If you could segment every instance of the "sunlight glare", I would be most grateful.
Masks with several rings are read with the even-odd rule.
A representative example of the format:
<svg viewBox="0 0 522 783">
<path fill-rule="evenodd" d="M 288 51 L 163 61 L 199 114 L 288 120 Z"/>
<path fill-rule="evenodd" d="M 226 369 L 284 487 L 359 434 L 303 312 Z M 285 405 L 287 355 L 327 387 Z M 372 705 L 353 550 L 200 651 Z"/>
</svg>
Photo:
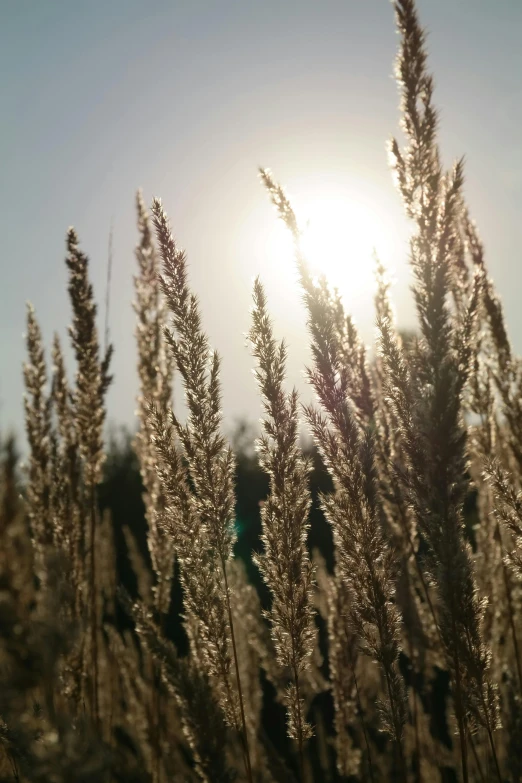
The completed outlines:
<svg viewBox="0 0 522 783">
<path fill-rule="evenodd" d="M 356 311 L 362 306 L 371 308 L 375 282 L 374 273 L 375 267 L 374 254 L 376 253 L 385 266 L 389 268 L 395 256 L 396 250 L 394 232 L 384 209 L 359 199 L 355 195 L 342 193 L 337 195 L 310 199 L 295 208 L 303 231 L 302 245 L 312 273 L 317 276 L 324 275 L 332 287 L 337 287 L 346 305 Z M 285 240 L 280 249 L 281 261 L 283 254 L 288 258 L 288 244 Z"/>
<path fill-rule="evenodd" d="M 339 183 L 333 176 L 294 181 L 288 185 L 288 193 L 302 231 L 302 243 L 313 277 L 325 276 L 331 288 L 337 288 L 347 312 L 351 314 L 368 339 L 372 339 L 375 322 L 374 298 L 375 290 L 375 252 L 392 280 L 407 279 L 407 225 L 394 191 L 384 191 L 380 185 L 362 177 Z M 299 285 L 291 234 L 280 219 L 276 219 L 273 208 L 271 214 L 265 209 L 252 209 L 248 211 L 242 224 L 240 255 L 249 257 L 249 284 L 258 273 L 266 286 L 272 314 L 283 317 L 286 331 L 302 321 L 302 292 Z"/>
</svg>

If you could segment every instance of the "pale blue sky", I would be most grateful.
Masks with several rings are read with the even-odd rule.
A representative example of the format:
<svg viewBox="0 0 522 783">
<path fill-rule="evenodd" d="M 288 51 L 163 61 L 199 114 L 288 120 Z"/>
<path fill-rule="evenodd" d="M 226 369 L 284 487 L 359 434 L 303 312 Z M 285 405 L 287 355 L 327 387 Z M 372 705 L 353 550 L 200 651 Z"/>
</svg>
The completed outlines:
<svg viewBox="0 0 522 783">
<path fill-rule="evenodd" d="M 395 294 L 401 324 L 413 323 L 404 259 L 407 229 L 387 168 L 385 142 L 398 128 L 398 97 L 391 70 L 397 44 L 391 5 L 385 0 L 237 0 L 148 0 L 0 0 L 1 144 L 0 212 L 2 224 L 0 327 L 0 429 L 22 428 L 22 365 L 25 300 L 33 301 L 49 346 L 55 329 L 65 338 L 70 312 L 65 292 L 64 235 L 73 223 L 92 262 L 92 275 L 103 319 L 108 232 L 114 220 L 114 263 L 110 326 L 115 349 L 115 382 L 109 397 L 110 419 L 132 424 L 136 386 L 132 301 L 135 189 L 142 185 L 148 202 L 154 194 L 162 197 L 180 243 L 188 249 L 191 281 L 201 300 L 205 327 L 223 358 L 224 411 L 228 421 L 242 415 L 257 419 L 259 404 L 243 335 L 249 327 L 250 287 L 257 272 L 266 283 L 279 337 L 286 336 L 290 346 L 289 381 L 303 388 L 302 369 L 307 357 L 304 309 L 279 256 L 274 256 L 274 215 L 257 180 L 256 165 L 268 165 L 295 196 L 349 191 L 353 204 L 359 197 L 383 215 L 394 236 Z M 429 45 L 442 126 L 441 141 L 446 162 L 465 153 L 468 199 L 487 247 L 489 267 L 502 295 L 515 346 L 522 351 L 521 287 L 522 127 L 522 1 L 514 0 L 419 0 L 420 17 L 430 32 Z M 369 296 L 353 288 L 351 298 L 365 339 L 371 340 L 373 324 Z M 346 231 L 346 264 L 368 263 L 351 256 L 350 230 Z"/>
</svg>

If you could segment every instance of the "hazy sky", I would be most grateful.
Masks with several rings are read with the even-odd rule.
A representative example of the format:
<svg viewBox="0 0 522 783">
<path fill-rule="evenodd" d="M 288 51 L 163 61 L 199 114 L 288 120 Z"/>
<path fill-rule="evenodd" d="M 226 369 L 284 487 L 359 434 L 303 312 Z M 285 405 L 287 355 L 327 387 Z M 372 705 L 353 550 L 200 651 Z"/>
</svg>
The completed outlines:
<svg viewBox="0 0 522 783">
<path fill-rule="evenodd" d="M 394 294 L 400 324 L 413 324 L 405 262 L 408 227 L 387 167 L 385 143 L 398 126 L 398 93 L 391 75 L 397 44 L 391 5 L 385 0 L 208 0 L 88 0 L 0 0 L 1 143 L 0 211 L 2 226 L 0 321 L 0 429 L 22 429 L 22 381 L 24 302 L 34 303 L 48 347 L 55 329 L 65 338 L 70 312 L 65 290 L 64 239 L 67 226 L 74 224 L 89 258 L 103 324 L 108 235 L 111 219 L 114 227 L 114 261 L 110 317 L 115 379 L 108 400 L 111 421 L 132 424 L 136 386 L 132 277 L 135 267 L 134 192 L 141 185 L 148 203 L 154 194 L 162 197 L 180 244 L 187 248 L 192 286 L 200 297 L 205 327 L 223 358 L 224 411 L 229 423 L 236 416 L 259 417 L 259 404 L 244 335 L 248 329 L 251 283 L 257 273 L 265 283 L 278 334 L 289 342 L 289 382 L 303 388 L 302 371 L 307 358 L 305 316 L 290 259 L 286 261 L 274 213 L 257 179 L 257 165 L 269 166 L 311 220 L 325 198 L 340 221 L 335 252 L 344 266 L 339 278 L 366 341 L 373 340 L 371 293 L 366 283 L 373 243 L 395 270 Z M 436 102 L 441 111 L 441 142 L 446 163 L 465 153 L 468 200 L 486 244 L 489 266 L 502 296 L 516 349 L 522 350 L 521 265 L 522 203 L 522 1 L 512 0 L 418 0 L 422 21 L 429 30 L 430 62 L 436 76 Z"/>
</svg>

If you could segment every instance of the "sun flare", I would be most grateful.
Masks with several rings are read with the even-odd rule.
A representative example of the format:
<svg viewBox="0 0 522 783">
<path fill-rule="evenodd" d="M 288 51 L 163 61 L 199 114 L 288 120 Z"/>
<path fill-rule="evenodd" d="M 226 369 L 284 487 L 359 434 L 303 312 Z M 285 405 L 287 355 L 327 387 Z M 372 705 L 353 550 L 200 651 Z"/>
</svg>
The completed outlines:
<svg viewBox="0 0 522 783">
<path fill-rule="evenodd" d="M 390 218 L 383 205 L 358 197 L 357 194 L 341 192 L 328 195 L 315 194 L 308 198 L 296 197 L 293 201 L 302 231 L 302 246 L 312 273 L 317 276 L 324 275 L 330 284 L 338 289 L 345 302 L 357 308 L 357 303 L 370 305 L 374 284 L 375 253 L 388 268 L 393 267 L 397 252 L 397 241 Z M 280 223 L 274 245 L 278 265 L 288 263 L 292 253 L 291 240 L 284 226 Z"/>
</svg>

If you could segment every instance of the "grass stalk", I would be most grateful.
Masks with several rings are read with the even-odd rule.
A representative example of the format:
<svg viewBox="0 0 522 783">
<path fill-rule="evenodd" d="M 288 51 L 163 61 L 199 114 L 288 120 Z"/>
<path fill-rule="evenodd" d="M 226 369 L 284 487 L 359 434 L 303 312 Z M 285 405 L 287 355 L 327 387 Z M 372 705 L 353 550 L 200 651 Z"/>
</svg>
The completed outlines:
<svg viewBox="0 0 522 783">
<path fill-rule="evenodd" d="M 90 540 L 91 558 L 90 581 L 90 606 L 91 614 L 90 623 L 91 631 L 92 671 L 92 707 L 94 724 L 98 728 L 100 724 L 98 691 L 99 683 L 98 656 L 98 642 L 97 593 L 96 554 L 96 495 L 95 488 L 91 486 L 89 499 L 90 513 L 89 521 L 90 523 Z"/>
<path fill-rule="evenodd" d="M 240 674 L 233 619 L 230 598 L 230 594 L 225 560 L 221 557 L 221 563 L 225 585 L 227 609 L 230 629 L 235 671 L 237 684 L 242 725 L 242 737 L 244 749 L 245 772 L 249 783 L 253 783 L 252 771 L 250 755 L 248 735 L 247 731 L 244 704 Z"/>
<path fill-rule="evenodd" d="M 303 741 L 302 719 L 301 712 L 300 694 L 299 679 L 296 666 L 294 661 L 293 670 L 294 683 L 296 691 L 297 710 L 298 720 L 297 734 L 299 767 L 301 783 L 304 783 L 304 764 Z"/>
<path fill-rule="evenodd" d="M 469 745 L 471 748 L 475 764 L 481 783 L 486 783 L 485 777 L 481 762 L 476 749 L 472 734 L 468 732 L 469 741 Z"/>
<path fill-rule="evenodd" d="M 369 770 L 370 774 L 371 782 L 375 783 L 374 770 L 373 771 L 372 755 L 363 711 L 359 687 L 356 674 L 354 669 L 353 673 L 359 717 L 360 717 L 364 740 L 367 753 Z"/>
<path fill-rule="evenodd" d="M 459 736 L 459 742 L 463 783 L 469 783 L 468 763 L 467 752 L 466 731 L 463 707 L 459 652 L 458 654 L 459 642 L 457 636 L 454 610 L 452 616 L 452 624 L 454 644 L 453 659 L 453 664 L 455 671 L 455 693 L 454 698 Z"/>
<path fill-rule="evenodd" d="M 511 579 L 508 568 L 502 556 L 502 568 L 503 580 L 505 589 L 508 608 L 509 622 L 515 656 L 515 660 L 520 694 L 522 695 L 522 667 L 518 641 L 515 622 L 515 612 L 513 602 Z M 502 550 L 502 536 L 500 526 L 497 520 L 496 527 L 496 533 Z"/>
</svg>

